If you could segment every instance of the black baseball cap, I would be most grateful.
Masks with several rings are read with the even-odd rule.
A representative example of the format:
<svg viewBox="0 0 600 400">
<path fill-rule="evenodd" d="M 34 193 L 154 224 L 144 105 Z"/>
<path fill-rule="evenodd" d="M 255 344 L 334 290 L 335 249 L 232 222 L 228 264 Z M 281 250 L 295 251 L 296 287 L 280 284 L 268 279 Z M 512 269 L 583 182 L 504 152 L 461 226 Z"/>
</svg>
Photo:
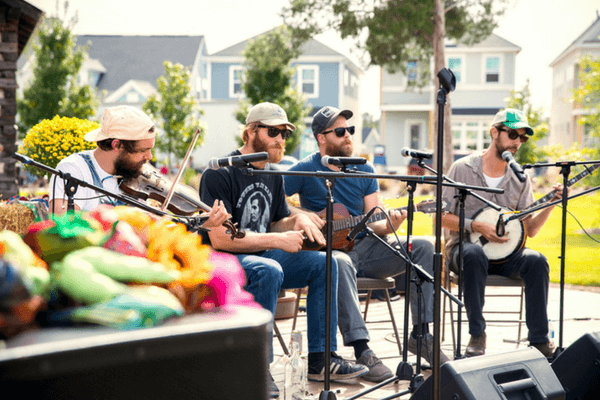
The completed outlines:
<svg viewBox="0 0 600 400">
<path fill-rule="evenodd" d="M 346 119 L 350 119 L 353 115 L 352 111 L 346 109 L 344 110 L 340 110 L 334 107 L 327 106 L 322 108 L 314 115 L 311 127 L 316 140 L 318 134 L 323 132 L 333 124 L 340 115 L 344 116 Z"/>
</svg>

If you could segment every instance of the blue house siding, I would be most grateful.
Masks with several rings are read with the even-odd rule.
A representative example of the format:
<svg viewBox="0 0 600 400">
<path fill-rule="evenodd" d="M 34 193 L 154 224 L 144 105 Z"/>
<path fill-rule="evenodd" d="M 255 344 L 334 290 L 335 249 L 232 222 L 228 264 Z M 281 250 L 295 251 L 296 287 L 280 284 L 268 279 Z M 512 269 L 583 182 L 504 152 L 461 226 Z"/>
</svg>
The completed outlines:
<svg viewBox="0 0 600 400">
<path fill-rule="evenodd" d="M 211 75 L 211 98 L 214 100 L 219 100 L 230 99 L 229 94 L 229 71 L 231 66 L 235 66 L 240 64 L 234 63 L 213 63 L 211 66 L 212 70 Z"/>
<path fill-rule="evenodd" d="M 307 102 L 317 109 L 327 105 L 338 105 L 340 100 L 339 97 L 339 63 L 308 63 L 295 63 L 291 66 L 295 67 L 306 65 L 317 66 L 319 70 L 319 87 L 318 96 L 313 98 L 308 98 Z M 293 78 L 297 83 L 297 75 Z"/>
</svg>

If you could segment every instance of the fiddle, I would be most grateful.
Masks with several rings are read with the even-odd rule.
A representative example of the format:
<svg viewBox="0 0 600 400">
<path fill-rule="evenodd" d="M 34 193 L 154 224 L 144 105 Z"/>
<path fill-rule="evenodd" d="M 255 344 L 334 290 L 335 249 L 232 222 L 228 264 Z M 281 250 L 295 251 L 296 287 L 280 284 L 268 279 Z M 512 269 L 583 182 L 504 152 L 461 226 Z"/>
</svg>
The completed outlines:
<svg viewBox="0 0 600 400">
<path fill-rule="evenodd" d="M 189 216 L 201 210 L 210 212 L 211 207 L 201 201 L 196 191 L 190 186 L 179 183 L 174 185 L 170 182 L 154 167 L 147 163 L 143 165 L 140 177 L 122 181 L 120 185 L 120 189 L 131 196 L 143 200 L 152 199 L 164 204 L 170 194 L 171 197 L 166 209 L 177 215 Z M 245 232 L 238 230 L 237 225 L 229 219 L 222 224 L 226 227 L 233 238 L 244 238 Z"/>
</svg>

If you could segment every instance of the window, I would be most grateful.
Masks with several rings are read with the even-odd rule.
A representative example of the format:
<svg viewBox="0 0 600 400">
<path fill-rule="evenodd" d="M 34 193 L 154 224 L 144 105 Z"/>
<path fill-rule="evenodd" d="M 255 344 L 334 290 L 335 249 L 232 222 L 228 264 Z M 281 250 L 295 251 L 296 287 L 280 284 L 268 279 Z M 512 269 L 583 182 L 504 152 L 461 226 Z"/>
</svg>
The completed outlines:
<svg viewBox="0 0 600 400">
<path fill-rule="evenodd" d="M 500 83 L 500 57 L 486 57 L 485 62 L 485 83 Z"/>
<path fill-rule="evenodd" d="M 451 69 L 454 74 L 456 78 L 457 83 L 461 82 L 461 77 L 462 59 L 460 58 L 449 58 L 448 63 L 448 68 Z"/>
<path fill-rule="evenodd" d="M 410 148 L 415 149 L 421 148 L 420 147 L 420 125 L 418 124 L 412 124 L 410 127 Z"/>
<path fill-rule="evenodd" d="M 415 61 L 408 61 L 407 64 L 406 71 L 407 81 L 410 82 L 415 82 L 417 79 L 417 62 Z"/>
<path fill-rule="evenodd" d="M 318 66 L 300 66 L 298 69 L 298 90 L 309 98 L 315 98 L 319 96 L 319 70 Z"/>
<path fill-rule="evenodd" d="M 96 88 L 98 85 L 98 84 L 100 77 L 100 73 L 93 71 L 89 71 L 88 74 L 88 83 L 92 88 Z"/>
<path fill-rule="evenodd" d="M 244 95 L 242 87 L 243 73 L 243 68 L 240 66 L 231 66 L 229 70 L 229 97 L 243 97 Z"/>
</svg>

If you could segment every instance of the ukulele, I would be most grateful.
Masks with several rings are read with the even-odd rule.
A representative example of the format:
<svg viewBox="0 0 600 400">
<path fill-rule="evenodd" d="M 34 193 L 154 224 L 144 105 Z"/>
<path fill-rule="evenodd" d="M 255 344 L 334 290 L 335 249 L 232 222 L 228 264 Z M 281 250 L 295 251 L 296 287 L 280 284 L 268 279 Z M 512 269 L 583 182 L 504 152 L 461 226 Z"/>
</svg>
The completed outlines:
<svg viewBox="0 0 600 400">
<path fill-rule="evenodd" d="M 334 203 L 333 208 L 333 228 L 332 249 L 348 252 L 352 250 L 354 245 L 354 240 L 349 242 L 346 238 L 352 228 L 359 224 L 366 215 L 351 216 L 345 206 L 340 203 Z M 434 213 L 436 209 L 436 204 L 435 200 L 425 200 L 415 205 L 415 211 L 425 213 Z M 320 250 L 325 247 L 315 242 L 305 239 L 301 250 Z M 375 222 L 386 218 L 385 213 L 381 212 L 376 212 L 367 221 L 367 223 Z M 326 217 L 326 210 L 324 209 L 316 214 L 324 220 Z M 324 225 L 321 231 L 326 238 L 327 225 Z M 407 210 L 409 208 L 406 206 L 395 209 L 399 211 Z"/>
</svg>

